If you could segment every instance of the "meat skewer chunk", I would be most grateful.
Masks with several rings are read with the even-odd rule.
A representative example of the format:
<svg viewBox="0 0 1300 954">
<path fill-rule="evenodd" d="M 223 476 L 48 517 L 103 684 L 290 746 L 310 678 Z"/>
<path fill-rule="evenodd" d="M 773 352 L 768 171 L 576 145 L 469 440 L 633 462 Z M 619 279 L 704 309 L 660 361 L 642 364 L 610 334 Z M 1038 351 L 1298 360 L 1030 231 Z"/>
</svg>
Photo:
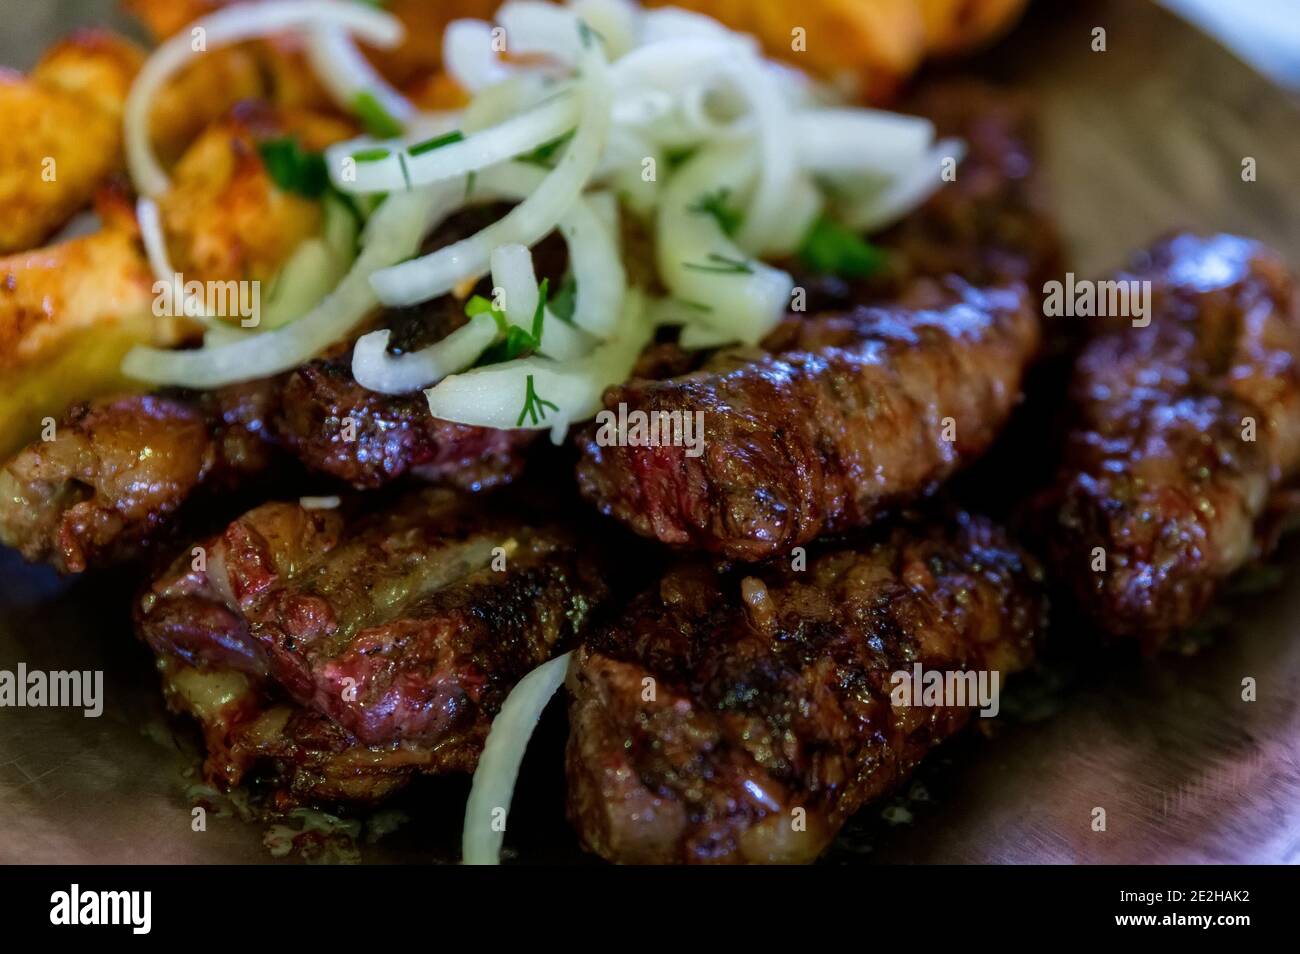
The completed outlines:
<svg viewBox="0 0 1300 954">
<path fill-rule="evenodd" d="M 1039 324 L 1022 287 L 982 291 L 954 282 L 960 300 L 938 310 L 864 309 L 789 323 L 777 332 L 779 352 L 727 368 L 724 355 L 712 368 L 664 381 L 634 381 L 605 393 L 605 408 L 657 415 L 703 415 L 702 453 L 692 458 L 684 446 L 606 446 L 598 427 L 584 432 L 578 474 L 583 495 L 639 533 L 676 546 L 699 548 L 737 559 L 758 560 L 787 552 L 823 533 L 864 526 L 889 507 L 931 492 L 958 468 L 987 449 L 1019 399 L 1022 374 L 1039 346 Z"/>
<path fill-rule="evenodd" d="M 359 514 L 273 502 L 250 512 L 194 551 L 184 553 L 143 595 L 137 607 L 137 630 L 161 658 L 177 665 L 244 676 L 265 700 L 285 701 L 326 717 L 349 743 L 386 753 L 399 748 L 427 770 L 466 771 L 473 768 L 492 717 L 517 679 L 572 643 L 607 592 L 592 556 L 582 553 L 572 533 L 552 525 L 518 518 L 498 503 L 489 510 L 464 495 L 443 488 L 409 494 L 376 512 Z M 224 772 L 220 757 L 209 763 L 209 773 L 233 784 L 240 771 Z M 179 706 L 204 718 L 201 705 Z M 234 730 L 219 728 L 222 739 Z"/>
<path fill-rule="evenodd" d="M 234 670 L 192 667 L 172 657 L 161 656 L 158 661 L 169 709 L 193 716 L 202 727 L 207 754 L 204 771 L 207 781 L 226 790 L 251 780 L 269 792 L 265 807 L 273 812 L 311 805 L 378 804 L 408 784 L 416 774 L 463 770 L 464 749 L 444 752 L 441 746 L 399 742 L 367 747 L 317 710 L 268 699 L 248 675 Z"/>
<path fill-rule="evenodd" d="M 585 846 L 608 860 L 629 863 L 805 862 L 815 860 L 857 808 L 896 787 L 930 749 L 966 724 L 975 710 L 967 706 L 893 706 L 893 672 L 914 667 L 949 672 L 997 671 L 1001 678 L 1030 664 L 1043 617 L 1038 572 L 995 526 L 980 518 L 960 514 L 951 524 L 903 525 L 869 543 L 832 549 L 810 562 L 805 572 L 768 568 L 723 576 L 701 563 L 679 567 L 631 604 L 624 616 L 588 636 L 570 671 L 569 814 Z"/>
<path fill-rule="evenodd" d="M 1056 484 L 1044 502 L 1047 519 L 1044 534 L 1056 573 L 1074 594 L 1081 610 L 1110 635 L 1139 639 L 1149 652 L 1197 620 L 1210 603 L 1220 583 L 1260 552 L 1266 536 L 1261 525 L 1271 494 L 1300 468 L 1300 317 L 1296 313 L 1292 282 L 1278 256 L 1256 242 L 1228 235 L 1178 235 L 1139 255 L 1134 270 L 1117 280 L 1152 283 L 1149 325 L 1123 324 L 1097 336 L 1080 355 L 1072 387 L 1076 417 Z"/>
<path fill-rule="evenodd" d="M 80 572 L 90 565 L 134 557 L 158 537 L 179 510 L 201 487 L 220 488 L 238 483 L 268 466 L 268 448 L 241 424 L 214 417 L 190 402 L 163 396 L 125 396 L 75 405 L 55 427 L 52 441 L 35 441 L 0 469 L 0 541 L 19 550 L 30 561 L 47 560 L 63 572 Z"/>
</svg>

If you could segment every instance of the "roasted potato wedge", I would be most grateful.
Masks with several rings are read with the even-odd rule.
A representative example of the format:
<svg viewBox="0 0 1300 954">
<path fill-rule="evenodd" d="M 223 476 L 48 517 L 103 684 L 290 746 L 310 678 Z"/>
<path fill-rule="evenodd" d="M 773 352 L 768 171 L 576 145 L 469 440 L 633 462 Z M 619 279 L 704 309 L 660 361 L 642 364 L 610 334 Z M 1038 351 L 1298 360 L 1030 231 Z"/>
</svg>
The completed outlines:
<svg viewBox="0 0 1300 954">
<path fill-rule="evenodd" d="M 121 164 L 121 112 L 127 89 L 143 55 L 136 48 L 106 31 L 86 31 L 55 45 L 28 77 L 0 70 L 0 209 L 0 253 L 32 248 L 45 240 L 90 201 L 98 185 Z"/>
<path fill-rule="evenodd" d="M 228 117 L 208 127 L 179 160 L 172 172 L 172 188 L 158 200 L 173 266 L 190 281 L 268 280 L 302 241 L 320 231 L 320 203 L 279 189 L 265 168 L 258 150 L 258 141 L 291 134 L 308 149 L 318 150 L 353 133 L 352 127 L 338 119 L 301 112 L 281 111 L 257 104 L 245 104 Z"/>
<path fill-rule="evenodd" d="M 171 343 L 177 330 L 174 323 L 162 321 L 152 315 L 153 279 L 133 227 L 129 208 L 101 208 L 105 227 L 97 233 L 0 259 L 0 379 L 6 383 L 0 398 L 0 458 L 6 458 L 41 432 L 43 417 L 57 417 L 73 401 L 132 386 L 118 371 L 124 351 L 137 342 Z"/>
</svg>

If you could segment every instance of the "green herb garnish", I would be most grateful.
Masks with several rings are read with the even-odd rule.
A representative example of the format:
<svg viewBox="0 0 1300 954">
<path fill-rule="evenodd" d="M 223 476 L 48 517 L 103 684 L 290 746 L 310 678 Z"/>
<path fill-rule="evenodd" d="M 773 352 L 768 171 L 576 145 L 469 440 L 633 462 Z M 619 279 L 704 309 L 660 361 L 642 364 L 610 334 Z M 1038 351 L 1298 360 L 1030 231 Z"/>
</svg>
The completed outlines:
<svg viewBox="0 0 1300 954">
<path fill-rule="evenodd" d="M 357 94 L 353 102 L 353 110 L 369 134 L 379 138 L 394 138 L 401 135 L 403 127 L 383 106 L 373 93 L 365 90 Z"/>
<path fill-rule="evenodd" d="M 526 417 L 533 426 L 546 419 L 546 409 L 558 411 L 558 406 L 540 397 L 535 390 L 534 375 L 528 374 L 526 380 L 526 391 L 524 404 L 518 417 L 516 426 L 521 427 Z"/>
<path fill-rule="evenodd" d="M 454 130 L 443 135 L 426 140 L 409 147 L 408 151 L 411 156 L 418 156 L 457 142 L 463 141 L 465 137 L 461 131 Z"/>
<path fill-rule="evenodd" d="M 578 20 L 578 31 L 581 42 L 584 48 L 590 48 L 592 44 L 593 40 L 599 40 L 603 43 L 605 38 L 584 20 Z"/>
<path fill-rule="evenodd" d="M 388 157 L 391 155 L 391 151 L 385 148 L 378 147 L 376 148 L 364 149 L 352 154 L 352 158 L 357 162 L 362 163 L 379 161 Z"/>
<path fill-rule="evenodd" d="M 844 278 L 863 278 L 875 273 L 886 264 L 887 256 L 881 249 L 867 242 L 862 237 L 822 215 L 815 223 L 803 240 L 797 253 L 804 266 L 816 273 L 834 275 Z"/>
<path fill-rule="evenodd" d="M 533 316 L 531 331 L 509 323 L 506 317 L 490 300 L 479 295 L 472 296 L 466 305 L 465 314 L 471 318 L 483 313 L 489 313 L 494 319 L 503 338 L 484 352 L 479 361 L 480 365 L 493 364 L 529 355 L 537 351 L 540 347 L 543 334 L 549 284 L 544 278 L 539 287 L 539 301 Z"/>
<path fill-rule="evenodd" d="M 553 167 L 556 153 L 573 138 L 575 130 L 570 131 L 540 146 L 531 153 L 520 157 L 521 161 L 549 168 Z"/>
<path fill-rule="evenodd" d="M 692 213 L 712 216 L 726 235 L 731 236 L 735 234 L 740 225 L 742 217 L 741 213 L 726 203 L 731 191 L 723 186 L 714 192 L 704 194 L 687 209 Z"/>
<path fill-rule="evenodd" d="M 683 267 L 697 271 L 725 274 L 752 274 L 754 270 L 753 264 L 748 261 L 730 258 L 716 253 L 710 253 L 707 257 L 707 263 L 697 263 L 689 262 L 683 263 Z"/>
<path fill-rule="evenodd" d="M 330 183 L 324 158 L 321 154 L 303 150 L 296 140 L 289 137 L 261 141 L 257 146 L 263 163 L 272 180 L 281 190 L 313 198 L 319 197 Z"/>
<path fill-rule="evenodd" d="M 565 275 L 559 287 L 549 303 L 549 307 L 552 315 L 570 324 L 576 309 L 576 298 L 577 286 L 575 277 L 570 273 Z"/>
</svg>

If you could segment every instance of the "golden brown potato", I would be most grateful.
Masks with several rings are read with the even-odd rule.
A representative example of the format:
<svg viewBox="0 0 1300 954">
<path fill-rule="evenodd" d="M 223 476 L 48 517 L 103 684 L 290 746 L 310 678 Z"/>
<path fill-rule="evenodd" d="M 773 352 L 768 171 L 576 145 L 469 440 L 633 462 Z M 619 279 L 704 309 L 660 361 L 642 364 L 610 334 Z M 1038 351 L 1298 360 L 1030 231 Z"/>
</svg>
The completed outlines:
<svg viewBox="0 0 1300 954">
<path fill-rule="evenodd" d="M 138 241 L 129 207 L 108 199 L 98 209 L 106 227 L 94 234 L 0 259 L 0 379 L 5 383 L 0 398 L 0 459 L 39 434 L 44 416 L 57 417 L 70 402 L 132 386 L 117 371 L 123 354 L 134 343 L 148 341 L 168 344 L 177 327 L 152 316 L 153 279 Z"/>
<path fill-rule="evenodd" d="M 0 70 L 0 207 L 7 213 L 0 220 L 0 254 L 35 247 L 50 237 L 78 211 L 86 207 L 98 186 L 112 173 L 122 168 L 122 115 L 127 94 L 146 53 L 126 39 L 104 30 L 78 31 L 52 47 L 27 77 Z M 175 158 L 203 127 L 243 98 L 260 95 L 263 85 L 255 58 L 242 50 L 214 51 L 177 76 L 158 96 L 151 123 L 158 151 L 165 158 Z"/>
<path fill-rule="evenodd" d="M 353 133 L 352 127 L 341 120 L 303 112 L 278 111 L 266 106 L 246 104 L 229 117 L 209 126 L 179 160 L 172 173 L 172 188 L 158 200 L 173 266 L 190 281 L 269 280 L 302 240 L 318 232 L 320 225 L 320 207 L 318 202 L 279 190 L 263 166 L 257 145 L 258 141 L 291 134 L 308 149 L 318 150 Z"/>
<path fill-rule="evenodd" d="M 75 213 L 87 205 L 97 187 L 121 162 L 120 116 L 125 94 L 141 58 L 138 49 L 104 31 L 85 31 L 54 46 L 28 77 L 0 70 L 0 210 L 0 253 L 34 247 L 51 235 Z"/>
<path fill-rule="evenodd" d="M 406 39 L 399 48 L 392 50 L 363 49 L 387 79 L 399 88 L 423 85 L 441 65 L 443 31 L 452 20 L 465 17 L 490 18 L 504 0 L 387 0 L 383 7 L 401 20 L 406 29 Z M 319 108 L 326 102 L 324 92 L 301 55 L 300 44 L 291 37 L 240 47 L 254 52 L 271 83 L 267 95 L 276 105 Z M 207 15 L 237 0 L 125 0 L 124 8 L 140 19 L 154 36 L 160 40 L 173 34 L 197 18 Z"/>
<path fill-rule="evenodd" d="M 78 31 L 50 47 L 30 73 L 30 79 L 41 86 L 59 90 L 93 104 L 98 110 L 119 121 L 131 84 L 145 58 L 145 53 L 138 45 L 108 30 L 88 29 Z"/>
<path fill-rule="evenodd" d="M 239 102 L 263 97 L 265 86 L 257 58 L 244 48 L 213 49 L 173 78 L 160 92 L 154 103 L 150 125 L 156 152 L 164 161 L 174 159 L 212 122 L 225 115 Z"/>
</svg>

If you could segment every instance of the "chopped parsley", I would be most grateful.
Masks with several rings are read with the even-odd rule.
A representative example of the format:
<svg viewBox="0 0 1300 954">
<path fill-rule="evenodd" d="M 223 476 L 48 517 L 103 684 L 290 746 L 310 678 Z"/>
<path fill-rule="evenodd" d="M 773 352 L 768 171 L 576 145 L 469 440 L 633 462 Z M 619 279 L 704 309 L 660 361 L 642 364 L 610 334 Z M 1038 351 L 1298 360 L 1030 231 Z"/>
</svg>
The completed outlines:
<svg viewBox="0 0 1300 954">
<path fill-rule="evenodd" d="M 803 240 L 797 254 L 805 267 L 819 274 L 829 274 L 848 279 L 866 277 L 878 271 L 887 263 L 886 253 L 846 228 L 822 215 L 815 223 Z"/>
<path fill-rule="evenodd" d="M 329 180 L 324 158 L 321 154 L 304 150 L 291 136 L 261 141 L 257 146 L 263 163 L 272 180 L 280 190 L 312 198 L 318 198 L 328 186 Z"/>
<path fill-rule="evenodd" d="M 687 210 L 693 213 L 712 216 L 726 235 L 733 236 L 740 226 L 742 216 L 740 212 L 727 203 L 731 192 L 728 188 L 723 187 L 713 192 L 702 195 Z"/>
<path fill-rule="evenodd" d="M 352 158 L 357 162 L 362 163 L 379 161 L 388 157 L 391 155 L 391 151 L 385 148 L 379 147 L 360 150 L 352 154 Z"/>
<path fill-rule="evenodd" d="M 555 294 L 550 300 L 549 305 L 552 314 L 559 319 L 571 323 L 576 309 L 576 299 L 577 285 L 576 280 L 572 274 L 566 274 Z"/>
<path fill-rule="evenodd" d="M 419 156 L 457 142 L 463 141 L 465 137 L 461 131 L 454 130 L 443 135 L 426 140 L 411 146 L 408 151 L 411 156 Z"/>
<path fill-rule="evenodd" d="M 517 428 L 522 426 L 526 418 L 534 425 L 545 420 L 547 409 L 558 411 L 558 406 L 540 397 L 535 390 L 534 375 L 528 374 L 526 380 L 526 389 L 525 400 L 516 424 Z"/>
<path fill-rule="evenodd" d="M 529 355 L 537 351 L 542 339 L 549 282 L 544 278 L 539 287 L 539 298 L 530 330 L 509 323 L 507 317 L 488 299 L 476 294 L 466 303 L 465 314 L 471 318 L 483 313 L 491 314 L 503 338 L 485 351 L 479 361 L 480 365 L 493 364 Z"/>
<path fill-rule="evenodd" d="M 754 274 L 754 267 L 751 262 L 743 260 L 730 258 L 716 253 L 710 253 L 707 257 L 707 263 L 684 262 L 683 267 L 697 271 L 724 274 Z"/>
<path fill-rule="evenodd" d="M 584 20 L 578 20 L 578 32 L 580 40 L 584 48 L 590 48 L 592 44 L 593 40 L 599 40 L 603 43 L 605 38 Z"/>
<path fill-rule="evenodd" d="M 403 130 L 402 125 L 387 111 L 374 94 L 368 91 L 363 91 L 357 94 L 353 102 L 353 110 L 368 133 L 379 138 L 394 138 L 400 136 Z"/>
<path fill-rule="evenodd" d="M 553 168 L 556 155 L 574 136 L 575 130 L 570 131 L 538 147 L 532 152 L 519 158 L 522 161 L 548 168 Z"/>
</svg>

